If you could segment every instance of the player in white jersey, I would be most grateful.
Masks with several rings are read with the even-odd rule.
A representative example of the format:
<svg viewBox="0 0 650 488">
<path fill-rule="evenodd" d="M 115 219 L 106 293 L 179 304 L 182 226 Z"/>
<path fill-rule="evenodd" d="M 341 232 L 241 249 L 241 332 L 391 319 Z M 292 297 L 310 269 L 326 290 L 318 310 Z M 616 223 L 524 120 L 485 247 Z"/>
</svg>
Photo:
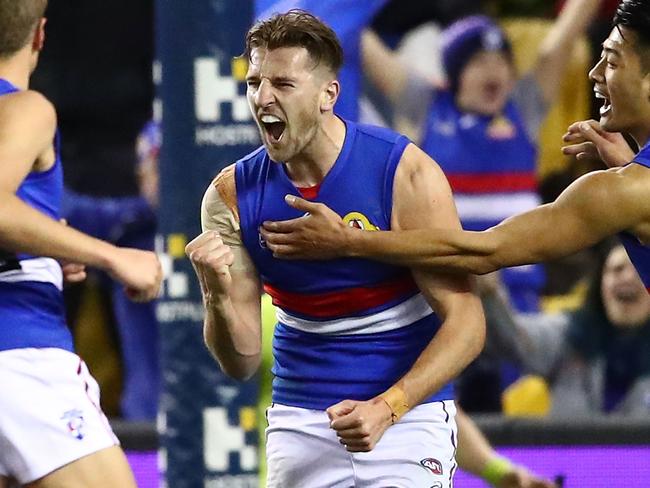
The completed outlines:
<svg viewBox="0 0 650 488">
<path fill-rule="evenodd" d="M 99 405 L 99 391 L 83 362 L 73 351 L 72 340 L 65 321 L 61 290 L 64 278 L 75 281 L 85 278 L 84 265 L 102 268 L 124 284 L 130 297 L 136 300 L 150 300 L 157 295 L 161 278 L 161 267 L 154 253 L 134 249 L 118 248 L 67 227 L 58 221 L 62 184 L 55 110 L 42 95 L 28 89 L 30 75 L 36 65 L 44 40 L 44 12 L 48 0 L 0 0 L 0 318 L 0 443 L 0 488 L 6 488 L 15 483 L 32 488 L 66 487 L 71 488 L 136 487 L 125 457 Z M 57 260 L 79 263 L 61 267 Z"/>
</svg>

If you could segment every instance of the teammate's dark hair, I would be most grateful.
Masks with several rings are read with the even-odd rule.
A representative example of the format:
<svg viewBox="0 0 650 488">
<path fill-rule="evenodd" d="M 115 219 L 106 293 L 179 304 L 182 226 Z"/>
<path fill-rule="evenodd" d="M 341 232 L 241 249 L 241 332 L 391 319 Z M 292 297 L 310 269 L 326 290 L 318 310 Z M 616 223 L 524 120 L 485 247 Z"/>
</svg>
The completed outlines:
<svg viewBox="0 0 650 488">
<path fill-rule="evenodd" d="M 620 29 L 622 27 L 634 31 L 636 39 L 635 46 L 646 68 L 650 70 L 650 0 L 621 0 L 614 17 L 613 21 L 613 25 Z M 625 38 L 623 32 L 620 34 Z"/>
<path fill-rule="evenodd" d="M 48 0 L 0 0 L 0 58 L 5 58 L 17 52 L 27 44 L 39 21 L 44 15 Z"/>
<path fill-rule="evenodd" d="M 334 74 L 338 73 L 343 61 L 343 52 L 339 41 L 333 30 L 316 17 L 305 11 L 297 9 L 293 9 L 285 13 L 275 15 L 268 19 L 256 23 L 248 32 L 246 36 L 246 47 L 244 55 L 249 60 L 254 48 L 263 47 L 271 50 L 283 47 L 302 47 L 306 49 L 316 64 L 324 63 Z"/>
</svg>

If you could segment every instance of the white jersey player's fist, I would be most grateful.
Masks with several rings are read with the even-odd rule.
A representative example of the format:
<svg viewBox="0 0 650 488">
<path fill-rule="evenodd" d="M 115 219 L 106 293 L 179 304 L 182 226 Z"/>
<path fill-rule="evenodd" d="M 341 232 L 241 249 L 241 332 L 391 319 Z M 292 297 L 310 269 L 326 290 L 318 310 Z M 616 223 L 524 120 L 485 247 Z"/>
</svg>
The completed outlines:
<svg viewBox="0 0 650 488">
<path fill-rule="evenodd" d="M 233 264 L 234 256 L 229 246 L 223 243 L 222 239 L 217 231 L 205 231 L 190 242 L 186 247 L 185 252 L 191 261 L 200 282 L 204 298 L 208 300 L 219 295 L 224 296 L 228 294 L 231 282 L 230 267 Z"/>
</svg>

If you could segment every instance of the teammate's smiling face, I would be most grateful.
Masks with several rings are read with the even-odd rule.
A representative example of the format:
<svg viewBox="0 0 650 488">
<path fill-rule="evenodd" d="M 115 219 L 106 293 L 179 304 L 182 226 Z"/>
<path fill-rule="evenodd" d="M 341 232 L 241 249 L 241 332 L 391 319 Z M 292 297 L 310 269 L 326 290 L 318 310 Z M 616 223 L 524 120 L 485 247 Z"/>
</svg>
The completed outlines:
<svg viewBox="0 0 650 488">
<path fill-rule="evenodd" d="M 303 152 L 318 133 L 322 120 L 321 104 L 326 97 L 327 88 L 333 77 L 327 68 L 316 64 L 306 49 L 299 47 L 284 47 L 271 50 L 261 47 L 252 49 L 247 76 L 247 96 L 250 108 L 258 125 L 263 142 L 272 160 L 282 162 L 288 162 Z"/>
<path fill-rule="evenodd" d="M 650 77 L 642 65 L 641 58 L 635 48 L 636 34 L 632 31 L 624 27 L 614 27 L 603 44 L 601 58 L 589 73 L 590 80 L 594 83 L 594 91 L 596 98 L 603 100 L 600 110 L 600 124 L 608 131 L 630 133 L 638 142 L 643 143 L 650 133 Z"/>
<path fill-rule="evenodd" d="M 608 256 L 603 271 L 601 283 L 601 291 L 606 314 L 611 323 L 618 327 L 633 327 L 645 324 L 650 317 L 650 297 L 623 247 L 617 245 Z"/>
</svg>

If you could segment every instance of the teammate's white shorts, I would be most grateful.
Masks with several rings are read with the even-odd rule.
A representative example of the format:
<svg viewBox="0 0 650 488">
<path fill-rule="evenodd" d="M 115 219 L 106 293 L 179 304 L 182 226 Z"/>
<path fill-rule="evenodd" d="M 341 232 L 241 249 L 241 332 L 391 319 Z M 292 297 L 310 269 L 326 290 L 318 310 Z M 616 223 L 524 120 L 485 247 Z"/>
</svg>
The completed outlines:
<svg viewBox="0 0 650 488">
<path fill-rule="evenodd" d="M 325 412 L 273 404 L 267 411 L 268 421 L 266 450 L 268 467 L 267 488 L 451 488 L 456 464 L 454 459 L 457 442 L 455 416 L 456 410 L 453 400 L 420 405 L 414 408 L 395 424 L 388 428 L 374 449 L 363 453 L 349 453 L 339 441 Z"/>
<path fill-rule="evenodd" d="M 0 475 L 14 478 L 21 484 L 32 482 L 77 459 L 119 443 L 99 405 L 99 387 L 90 374 L 84 362 L 76 355 L 64 350 L 51 348 L 43 349 L 30 348 L 0 351 Z"/>
</svg>

